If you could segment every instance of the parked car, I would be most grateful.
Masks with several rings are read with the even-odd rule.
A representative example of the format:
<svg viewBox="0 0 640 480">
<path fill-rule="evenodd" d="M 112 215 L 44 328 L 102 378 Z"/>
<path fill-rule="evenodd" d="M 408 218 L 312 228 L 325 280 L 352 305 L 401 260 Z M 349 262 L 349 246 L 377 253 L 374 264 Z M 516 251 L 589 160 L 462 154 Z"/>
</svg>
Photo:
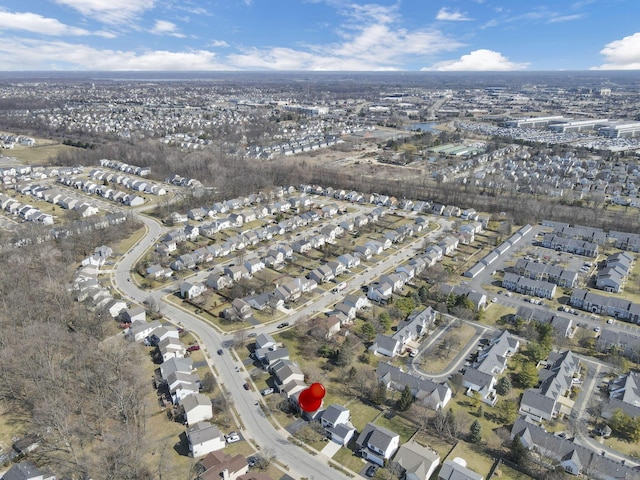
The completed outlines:
<svg viewBox="0 0 640 480">
<path fill-rule="evenodd" d="M 369 477 L 373 477 L 377 471 L 378 470 L 378 466 L 376 465 L 370 465 L 367 469 L 365 474 Z"/>
<path fill-rule="evenodd" d="M 243 386 L 244 389 L 246 390 L 250 390 L 250 385 L 248 383 L 244 383 Z"/>
<path fill-rule="evenodd" d="M 261 394 L 264 396 L 270 395 L 270 394 L 274 393 L 274 389 L 272 388 L 267 388 L 263 390 L 262 389 Z"/>
<path fill-rule="evenodd" d="M 615 321 L 611 318 L 610 317 L 607 321 L 607 324 L 613 324 L 614 322 Z"/>
<path fill-rule="evenodd" d="M 225 436 L 227 444 L 228 443 L 234 443 L 240 441 L 241 439 L 237 432 L 231 432 Z"/>
<path fill-rule="evenodd" d="M 186 348 L 187 352 L 191 352 L 195 351 L 200 350 L 200 345 L 192 345 Z"/>
<path fill-rule="evenodd" d="M 600 332 L 601 328 L 600 330 L 600 327 L 596 327 L 592 330 L 597 333 Z"/>
</svg>

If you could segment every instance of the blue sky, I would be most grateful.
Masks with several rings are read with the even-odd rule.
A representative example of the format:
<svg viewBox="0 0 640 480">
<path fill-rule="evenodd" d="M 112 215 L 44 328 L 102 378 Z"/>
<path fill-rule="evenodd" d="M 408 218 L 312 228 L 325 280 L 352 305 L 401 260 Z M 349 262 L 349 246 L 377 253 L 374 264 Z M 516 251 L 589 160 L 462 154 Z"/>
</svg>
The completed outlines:
<svg viewBox="0 0 640 480">
<path fill-rule="evenodd" d="M 640 0 L 373 0 L 368 2 L 356 0 L 24 0 L 3 0 L 0 11 L 0 71 L 34 70 L 272 70 L 299 71 L 364 70 L 372 71 L 395 70 L 426 71 L 640 69 Z"/>
</svg>

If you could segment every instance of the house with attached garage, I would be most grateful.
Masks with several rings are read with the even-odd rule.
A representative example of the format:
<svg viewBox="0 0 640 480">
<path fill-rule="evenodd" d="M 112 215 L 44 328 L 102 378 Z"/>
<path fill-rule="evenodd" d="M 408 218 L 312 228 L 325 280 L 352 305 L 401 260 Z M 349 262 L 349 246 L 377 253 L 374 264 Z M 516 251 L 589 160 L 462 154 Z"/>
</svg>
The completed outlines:
<svg viewBox="0 0 640 480">
<path fill-rule="evenodd" d="M 183 358 L 186 354 L 186 350 L 183 344 L 178 339 L 171 337 L 166 337 L 158 343 L 158 350 L 163 360 L 166 361 L 171 358 Z"/>
<path fill-rule="evenodd" d="M 438 475 L 438 480 L 483 480 L 484 477 L 476 472 L 467 467 L 467 462 L 459 456 L 455 458 L 444 462 Z"/>
<path fill-rule="evenodd" d="M 198 462 L 199 467 L 203 470 L 198 476 L 198 480 L 242 480 L 254 478 L 253 475 L 248 473 L 249 466 L 246 458 L 241 454 L 237 454 L 233 456 L 227 454 L 222 451 L 216 451 L 208 454 Z M 262 474 L 262 472 L 257 473 Z"/>
<path fill-rule="evenodd" d="M 154 320 L 150 322 L 136 321 L 132 322 L 131 326 L 126 332 L 126 336 L 136 342 L 141 342 L 148 336 L 157 328 L 161 326 L 160 320 Z"/>
<path fill-rule="evenodd" d="M 200 380 L 197 374 L 176 372 L 170 374 L 166 380 L 167 387 L 171 396 L 173 404 L 177 404 L 189 395 L 195 394 L 199 393 L 200 384 Z"/>
<path fill-rule="evenodd" d="M 211 419 L 213 417 L 213 413 L 211 399 L 206 395 L 199 393 L 195 393 L 186 396 L 179 402 L 183 410 L 186 421 L 188 425 L 193 425 L 199 422 Z"/>
<path fill-rule="evenodd" d="M 438 453 L 412 440 L 401 446 L 394 458 L 394 463 L 399 466 L 405 480 L 429 480 L 440 463 L 440 457 Z"/>
<path fill-rule="evenodd" d="M 217 427 L 208 422 L 199 422 L 187 429 L 186 434 L 188 440 L 190 456 L 196 458 L 218 450 L 222 450 L 226 445 L 226 441 L 223 435 Z"/>
<path fill-rule="evenodd" d="M 195 284 L 186 281 L 181 283 L 180 290 L 182 298 L 188 299 L 192 299 L 197 297 L 203 294 L 206 290 L 206 286 L 203 284 Z"/>
<path fill-rule="evenodd" d="M 438 410 L 443 409 L 452 398 L 452 392 L 449 386 L 445 383 L 437 383 L 425 378 L 418 377 L 403 371 L 399 368 L 386 362 L 380 362 L 376 370 L 376 378 L 378 382 L 383 384 L 389 389 L 401 391 L 408 385 L 410 387 L 416 401 L 431 409 Z"/>
<path fill-rule="evenodd" d="M 399 448 L 400 438 L 398 434 L 383 427 L 377 425 L 370 422 L 364 428 L 356 440 L 356 445 L 361 455 L 364 459 L 376 464 L 382 466 L 388 461 Z"/>
<path fill-rule="evenodd" d="M 178 372 L 183 373 L 191 373 L 193 370 L 193 363 L 191 358 L 172 358 L 164 362 L 160 366 L 160 375 L 163 380 L 167 380 L 170 374 Z"/>
<path fill-rule="evenodd" d="M 341 405 L 336 404 L 332 404 L 323 411 L 320 417 L 321 424 L 325 431 L 325 435 L 331 439 L 334 442 L 342 446 L 346 446 L 354 435 L 356 430 L 350 421 L 350 411 Z"/>
</svg>

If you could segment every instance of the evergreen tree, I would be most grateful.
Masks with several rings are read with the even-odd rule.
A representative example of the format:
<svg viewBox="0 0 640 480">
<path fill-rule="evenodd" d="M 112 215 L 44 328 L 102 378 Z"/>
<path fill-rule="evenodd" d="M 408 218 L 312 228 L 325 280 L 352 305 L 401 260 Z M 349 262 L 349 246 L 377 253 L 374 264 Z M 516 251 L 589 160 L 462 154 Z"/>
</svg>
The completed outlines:
<svg viewBox="0 0 640 480">
<path fill-rule="evenodd" d="M 519 372 L 518 377 L 519 382 L 523 388 L 530 388 L 535 386 L 538 382 L 538 373 L 535 365 L 531 362 L 527 362 L 523 364 L 521 372 Z"/>
<path fill-rule="evenodd" d="M 474 420 L 470 427 L 470 442 L 475 443 L 480 443 L 481 439 L 482 439 L 481 432 L 481 425 L 478 420 Z"/>
<path fill-rule="evenodd" d="M 505 396 L 509 394 L 512 388 L 512 385 L 510 380 L 508 376 L 506 376 L 499 379 L 496 384 L 496 391 L 498 395 Z"/>
<path fill-rule="evenodd" d="M 406 385 L 400 397 L 397 402 L 397 409 L 400 411 L 404 411 L 408 410 L 414 400 L 412 392 L 410 386 Z"/>
<path fill-rule="evenodd" d="M 510 455 L 513 462 L 520 466 L 526 466 L 527 462 L 528 462 L 529 452 L 522 443 L 519 436 L 515 436 L 512 441 L 510 447 Z"/>
</svg>

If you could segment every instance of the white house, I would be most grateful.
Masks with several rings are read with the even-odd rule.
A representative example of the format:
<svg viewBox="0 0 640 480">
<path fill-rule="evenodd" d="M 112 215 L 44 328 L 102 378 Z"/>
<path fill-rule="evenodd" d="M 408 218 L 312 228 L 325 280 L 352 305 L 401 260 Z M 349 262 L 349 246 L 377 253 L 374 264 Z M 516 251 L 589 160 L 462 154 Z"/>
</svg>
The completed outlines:
<svg viewBox="0 0 640 480">
<path fill-rule="evenodd" d="M 399 448 L 400 438 L 398 434 L 387 429 L 369 422 L 364 428 L 356 440 L 356 444 L 363 458 L 381 466 L 385 464 Z"/>
<path fill-rule="evenodd" d="M 185 396 L 180 402 L 188 425 L 193 425 L 199 422 L 211 419 L 213 416 L 212 404 L 210 398 L 203 394 L 197 393 Z"/>
<path fill-rule="evenodd" d="M 225 439 L 218 427 L 208 422 L 199 422 L 187 429 L 186 433 L 189 444 L 190 455 L 195 458 L 203 456 L 211 452 L 223 449 L 226 445 Z"/>
</svg>

